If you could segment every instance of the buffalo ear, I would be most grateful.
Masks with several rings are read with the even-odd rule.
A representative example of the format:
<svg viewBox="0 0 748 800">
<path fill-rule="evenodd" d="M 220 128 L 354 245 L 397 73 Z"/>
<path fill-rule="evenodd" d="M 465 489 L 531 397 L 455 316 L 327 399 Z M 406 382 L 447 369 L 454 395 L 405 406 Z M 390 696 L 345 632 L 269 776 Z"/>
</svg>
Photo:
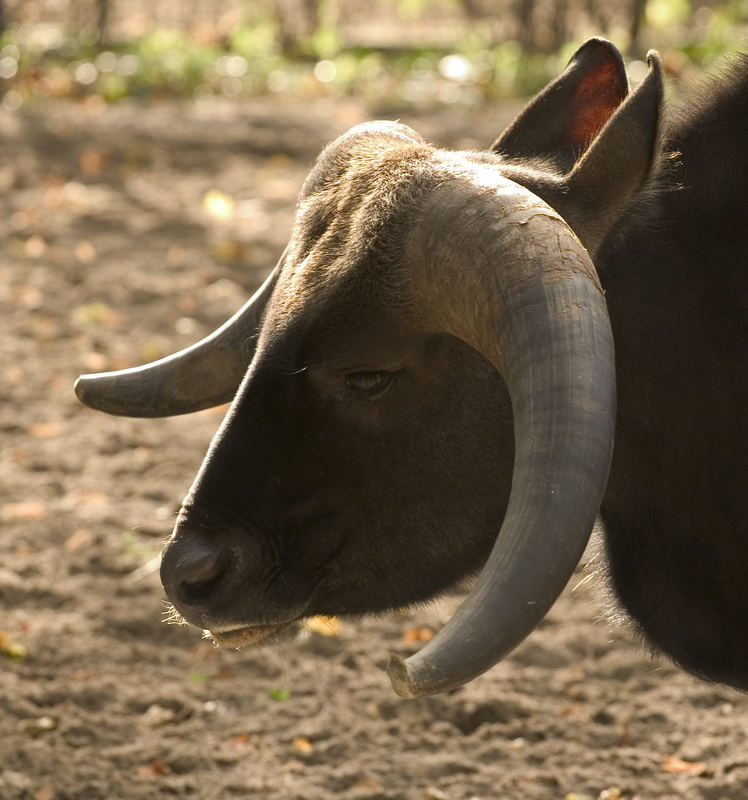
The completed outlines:
<svg viewBox="0 0 748 800">
<path fill-rule="evenodd" d="M 575 52 L 564 72 L 531 101 L 525 109 L 491 146 L 492 150 L 509 161 L 521 163 L 540 159 L 551 162 L 557 169 L 564 173 L 570 170 L 627 95 L 628 83 L 621 54 L 613 44 L 601 38 L 594 38 L 589 40 Z"/>
<path fill-rule="evenodd" d="M 595 140 L 564 181 L 564 195 L 568 200 L 568 208 L 559 210 L 589 250 L 594 252 L 621 214 L 627 203 L 646 182 L 659 155 L 660 145 L 660 123 L 663 95 L 662 67 L 659 55 L 651 50 L 646 57 L 650 70 L 642 82 L 604 127 Z"/>
<path fill-rule="evenodd" d="M 561 214 L 593 256 L 629 202 L 645 184 L 656 162 L 660 145 L 660 121 L 663 91 L 662 67 L 658 53 L 650 50 L 647 59 L 650 69 L 646 77 L 611 116 L 580 158 L 565 175 L 509 163 L 505 169 L 506 176 L 523 185 L 544 200 Z"/>
</svg>

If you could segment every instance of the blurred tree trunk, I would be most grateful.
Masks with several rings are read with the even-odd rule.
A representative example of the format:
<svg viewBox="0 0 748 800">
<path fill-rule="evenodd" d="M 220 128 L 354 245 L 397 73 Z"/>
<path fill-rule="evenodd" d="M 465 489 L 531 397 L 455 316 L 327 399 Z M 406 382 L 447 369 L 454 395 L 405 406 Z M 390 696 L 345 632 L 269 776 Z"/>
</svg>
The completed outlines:
<svg viewBox="0 0 748 800">
<path fill-rule="evenodd" d="M 629 33 L 629 42 L 628 53 L 635 56 L 639 50 L 639 38 L 644 17 L 647 0 L 632 0 L 630 8 Z"/>
<path fill-rule="evenodd" d="M 518 0 L 515 11 L 519 32 L 518 39 L 523 49 L 528 50 L 534 49 L 534 36 L 532 26 L 532 18 L 535 4 L 533 0 Z"/>
<path fill-rule="evenodd" d="M 106 40 L 106 32 L 110 9 L 109 0 L 96 0 L 96 38 L 99 45 L 103 44 Z"/>
<path fill-rule="evenodd" d="M 553 30 L 553 34 L 551 50 L 556 51 L 566 42 L 568 34 L 567 26 L 568 12 L 568 4 L 567 0 L 556 0 L 555 7 Z"/>
<path fill-rule="evenodd" d="M 595 0 L 585 0 L 585 7 L 587 14 L 592 22 L 593 28 L 601 32 L 609 30 L 609 14 L 606 15 L 605 6 Z"/>
<path fill-rule="evenodd" d="M 319 23 L 319 0 L 277 0 L 275 11 L 279 29 L 280 44 L 284 55 L 291 57 L 298 54 L 298 44 L 299 40 L 309 37 L 317 30 Z"/>
<path fill-rule="evenodd" d="M 467 17 L 471 19 L 477 19 L 482 16 L 481 11 L 477 5 L 476 0 L 461 0 L 461 5 Z"/>
</svg>

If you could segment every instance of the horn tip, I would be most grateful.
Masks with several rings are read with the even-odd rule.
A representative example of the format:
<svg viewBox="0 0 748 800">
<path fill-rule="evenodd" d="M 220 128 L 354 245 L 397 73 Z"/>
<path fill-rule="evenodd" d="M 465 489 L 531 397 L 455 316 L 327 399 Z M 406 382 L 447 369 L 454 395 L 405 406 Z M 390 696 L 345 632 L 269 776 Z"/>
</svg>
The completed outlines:
<svg viewBox="0 0 748 800">
<path fill-rule="evenodd" d="M 91 375 L 83 374 L 76 379 L 73 387 L 77 398 L 84 405 L 90 406 L 90 398 L 88 395 L 87 388 L 89 388 Z"/>
<path fill-rule="evenodd" d="M 387 672 L 390 679 L 393 690 L 402 698 L 411 699 L 418 697 L 422 694 L 416 686 L 409 672 L 407 661 L 393 654 L 390 657 L 387 666 Z"/>
<path fill-rule="evenodd" d="M 109 373 L 80 374 L 74 384 L 74 392 L 80 403 L 91 409 L 115 415 L 133 415 L 127 409 L 112 396 L 110 380 L 103 380 Z"/>
</svg>

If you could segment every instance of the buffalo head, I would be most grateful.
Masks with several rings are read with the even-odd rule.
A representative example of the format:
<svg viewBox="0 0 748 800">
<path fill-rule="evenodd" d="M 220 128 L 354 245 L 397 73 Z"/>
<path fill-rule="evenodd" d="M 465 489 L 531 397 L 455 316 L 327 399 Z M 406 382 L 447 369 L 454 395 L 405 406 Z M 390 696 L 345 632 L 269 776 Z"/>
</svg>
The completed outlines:
<svg viewBox="0 0 748 800">
<path fill-rule="evenodd" d="M 593 252 L 630 194 L 645 179 L 655 149 L 660 80 L 657 58 L 647 80 L 629 97 L 619 54 L 610 44 L 594 39 L 578 51 L 564 74 L 541 95 L 486 154 L 437 150 L 401 123 L 375 123 L 355 128 L 324 149 L 301 191 L 292 237 L 273 274 L 239 313 L 202 343 L 144 368 L 81 378 L 76 387 L 82 402 L 113 413 L 152 416 L 189 412 L 234 398 L 185 502 L 163 556 L 161 577 L 169 598 L 185 620 L 210 631 L 215 641 L 236 645 L 270 640 L 306 616 L 368 613 L 422 601 L 483 567 L 470 595 L 444 630 L 414 658 L 390 665 L 395 688 L 403 695 L 431 693 L 467 681 L 492 665 L 533 629 L 565 585 L 587 542 L 606 485 L 615 416 L 614 356 L 605 302 L 588 250 Z"/>
</svg>

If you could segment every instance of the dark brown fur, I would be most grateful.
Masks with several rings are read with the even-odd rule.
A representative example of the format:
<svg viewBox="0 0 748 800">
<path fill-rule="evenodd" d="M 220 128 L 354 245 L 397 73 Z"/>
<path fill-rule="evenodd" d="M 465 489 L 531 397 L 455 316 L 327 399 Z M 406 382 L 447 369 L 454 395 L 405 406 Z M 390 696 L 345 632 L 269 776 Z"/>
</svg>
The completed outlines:
<svg viewBox="0 0 748 800">
<path fill-rule="evenodd" d="M 404 126 L 384 122 L 355 130 L 326 148 L 304 186 L 288 258 L 264 320 L 254 359 L 186 502 L 175 539 L 165 553 L 164 581 L 193 623 L 207 626 L 275 624 L 308 614 L 366 613 L 426 599 L 481 567 L 502 522 L 512 479 L 513 445 L 511 407 L 503 379 L 487 360 L 457 336 L 432 330 L 419 315 L 419 293 L 403 254 L 415 225 L 461 249 L 471 244 L 470 232 L 446 230 L 440 213 L 423 219 L 424 197 L 465 170 L 507 177 L 541 196 L 561 214 L 595 255 L 616 342 L 619 407 L 613 466 L 602 507 L 612 586 L 646 638 L 694 673 L 748 689 L 748 558 L 745 414 L 748 404 L 746 308 L 748 64 L 745 59 L 713 88 L 709 99 L 685 108 L 660 138 L 661 87 L 656 56 L 648 79 L 610 116 L 610 97 L 622 97 L 617 52 L 595 39 L 578 51 L 576 64 L 518 120 L 493 154 L 447 154 L 433 148 Z M 616 79 L 616 92 L 600 92 L 605 114 L 582 108 L 526 139 L 521 131 L 563 105 L 592 70 L 597 80 Z M 571 149 L 566 130 L 583 119 L 609 119 L 596 137 Z M 179 559 L 200 566 L 191 580 L 175 578 Z"/>
</svg>

